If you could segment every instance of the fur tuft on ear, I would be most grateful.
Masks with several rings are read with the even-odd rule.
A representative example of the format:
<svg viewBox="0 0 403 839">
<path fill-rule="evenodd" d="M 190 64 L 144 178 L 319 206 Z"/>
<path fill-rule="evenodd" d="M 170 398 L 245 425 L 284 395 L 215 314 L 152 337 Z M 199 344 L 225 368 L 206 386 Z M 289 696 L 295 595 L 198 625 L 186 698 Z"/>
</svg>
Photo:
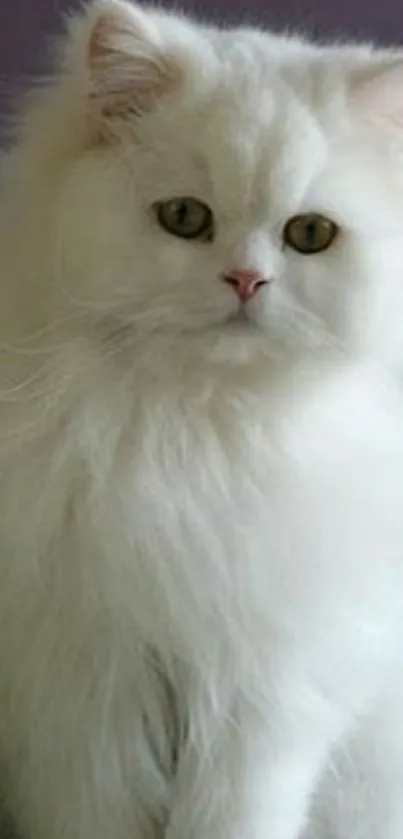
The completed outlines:
<svg viewBox="0 0 403 839">
<path fill-rule="evenodd" d="M 163 41 L 151 13 L 135 5 L 121 0 L 99 0 L 90 7 L 86 60 L 89 76 L 89 92 L 92 116 L 96 121 L 98 131 L 105 136 L 113 134 L 117 124 L 134 114 L 140 114 L 151 109 L 161 96 L 172 91 L 180 84 L 181 74 L 179 65 L 164 49 Z"/>
<path fill-rule="evenodd" d="M 379 61 L 374 62 L 364 69 L 362 68 L 355 72 L 351 81 L 350 92 L 350 99 L 354 112 L 367 123 L 388 131 L 403 131 L 403 57 L 390 57 Z"/>
</svg>

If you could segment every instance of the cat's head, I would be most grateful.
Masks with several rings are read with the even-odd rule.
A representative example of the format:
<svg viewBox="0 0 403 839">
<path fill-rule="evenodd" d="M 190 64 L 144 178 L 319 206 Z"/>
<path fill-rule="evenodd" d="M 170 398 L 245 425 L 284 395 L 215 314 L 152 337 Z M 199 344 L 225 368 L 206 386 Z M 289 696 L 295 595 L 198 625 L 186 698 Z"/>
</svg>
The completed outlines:
<svg viewBox="0 0 403 839">
<path fill-rule="evenodd" d="M 56 275 L 69 298 L 109 325 L 118 324 L 139 333 L 166 333 L 187 339 L 206 334 L 206 347 L 219 336 L 230 343 L 260 338 L 267 346 L 333 340 L 348 348 L 403 361 L 403 64 L 399 56 L 356 47 L 316 47 L 298 39 L 283 38 L 243 29 L 217 31 L 162 12 L 144 10 L 120 0 L 100 0 L 73 23 L 63 71 L 30 131 L 45 135 L 53 181 L 58 183 Z"/>
</svg>

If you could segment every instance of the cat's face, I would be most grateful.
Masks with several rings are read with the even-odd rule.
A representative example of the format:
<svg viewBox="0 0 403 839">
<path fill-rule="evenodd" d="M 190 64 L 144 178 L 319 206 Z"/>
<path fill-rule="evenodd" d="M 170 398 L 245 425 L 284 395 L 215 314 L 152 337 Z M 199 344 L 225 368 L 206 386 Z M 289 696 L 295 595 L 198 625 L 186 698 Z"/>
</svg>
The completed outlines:
<svg viewBox="0 0 403 839">
<path fill-rule="evenodd" d="M 259 334 L 266 343 L 310 345 L 318 340 L 334 340 L 348 346 L 388 354 L 384 347 L 401 343 L 400 326 L 403 307 L 403 180 L 399 179 L 389 145 L 362 125 L 350 130 L 348 110 L 341 107 L 342 65 L 334 89 L 329 81 L 328 60 L 303 45 L 284 44 L 250 33 L 218 35 L 187 28 L 178 22 L 157 19 L 160 29 L 173 38 L 184 77 L 145 106 L 128 108 L 121 94 L 115 114 L 114 88 L 101 115 L 109 125 L 97 144 L 70 170 L 66 182 L 61 219 L 63 262 L 75 284 L 71 294 L 139 331 L 226 335 L 232 340 Z M 94 64 L 113 77 L 117 48 L 104 67 L 108 32 L 102 30 L 102 44 Z M 140 93 L 147 97 L 156 81 L 151 78 Z M 127 8 L 112 3 L 118 14 L 127 15 Z M 364 90 L 359 103 L 365 110 L 368 93 Z"/>
</svg>

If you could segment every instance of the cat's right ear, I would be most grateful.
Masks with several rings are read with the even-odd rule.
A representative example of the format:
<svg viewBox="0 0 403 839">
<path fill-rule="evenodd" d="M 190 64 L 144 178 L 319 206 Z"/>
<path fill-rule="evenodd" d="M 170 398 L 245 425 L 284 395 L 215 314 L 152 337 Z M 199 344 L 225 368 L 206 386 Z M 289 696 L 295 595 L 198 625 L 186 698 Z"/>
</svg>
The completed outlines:
<svg viewBox="0 0 403 839">
<path fill-rule="evenodd" d="M 180 65 L 166 49 L 153 13 L 123 0 L 97 0 L 87 10 L 85 53 L 89 114 L 92 131 L 100 138 L 110 140 L 119 136 L 128 120 L 152 109 L 160 98 L 171 92 L 181 84 Z"/>
<path fill-rule="evenodd" d="M 372 60 L 367 67 L 360 68 L 352 74 L 350 86 L 350 102 L 356 115 L 365 123 L 382 134 L 397 137 L 403 140 L 403 58 L 385 58 Z"/>
</svg>

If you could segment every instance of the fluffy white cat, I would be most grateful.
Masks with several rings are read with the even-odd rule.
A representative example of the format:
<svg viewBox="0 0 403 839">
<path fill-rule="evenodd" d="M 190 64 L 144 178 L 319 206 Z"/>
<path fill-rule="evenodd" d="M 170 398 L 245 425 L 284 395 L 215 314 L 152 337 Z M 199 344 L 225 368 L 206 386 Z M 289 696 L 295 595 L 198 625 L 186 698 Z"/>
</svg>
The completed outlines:
<svg viewBox="0 0 403 839">
<path fill-rule="evenodd" d="M 4 795 L 26 839 L 403 839 L 403 185 L 403 58 L 397 53 L 356 46 L 322 46 L 245 29 L 218 31 L 175 16 L 113 0 L 100 0 L 72 20 L 54 75 L 25 105 L 16 140 L 5 161 L 0 214 L 0 546 L 0 762 Z"/>
</svg>

